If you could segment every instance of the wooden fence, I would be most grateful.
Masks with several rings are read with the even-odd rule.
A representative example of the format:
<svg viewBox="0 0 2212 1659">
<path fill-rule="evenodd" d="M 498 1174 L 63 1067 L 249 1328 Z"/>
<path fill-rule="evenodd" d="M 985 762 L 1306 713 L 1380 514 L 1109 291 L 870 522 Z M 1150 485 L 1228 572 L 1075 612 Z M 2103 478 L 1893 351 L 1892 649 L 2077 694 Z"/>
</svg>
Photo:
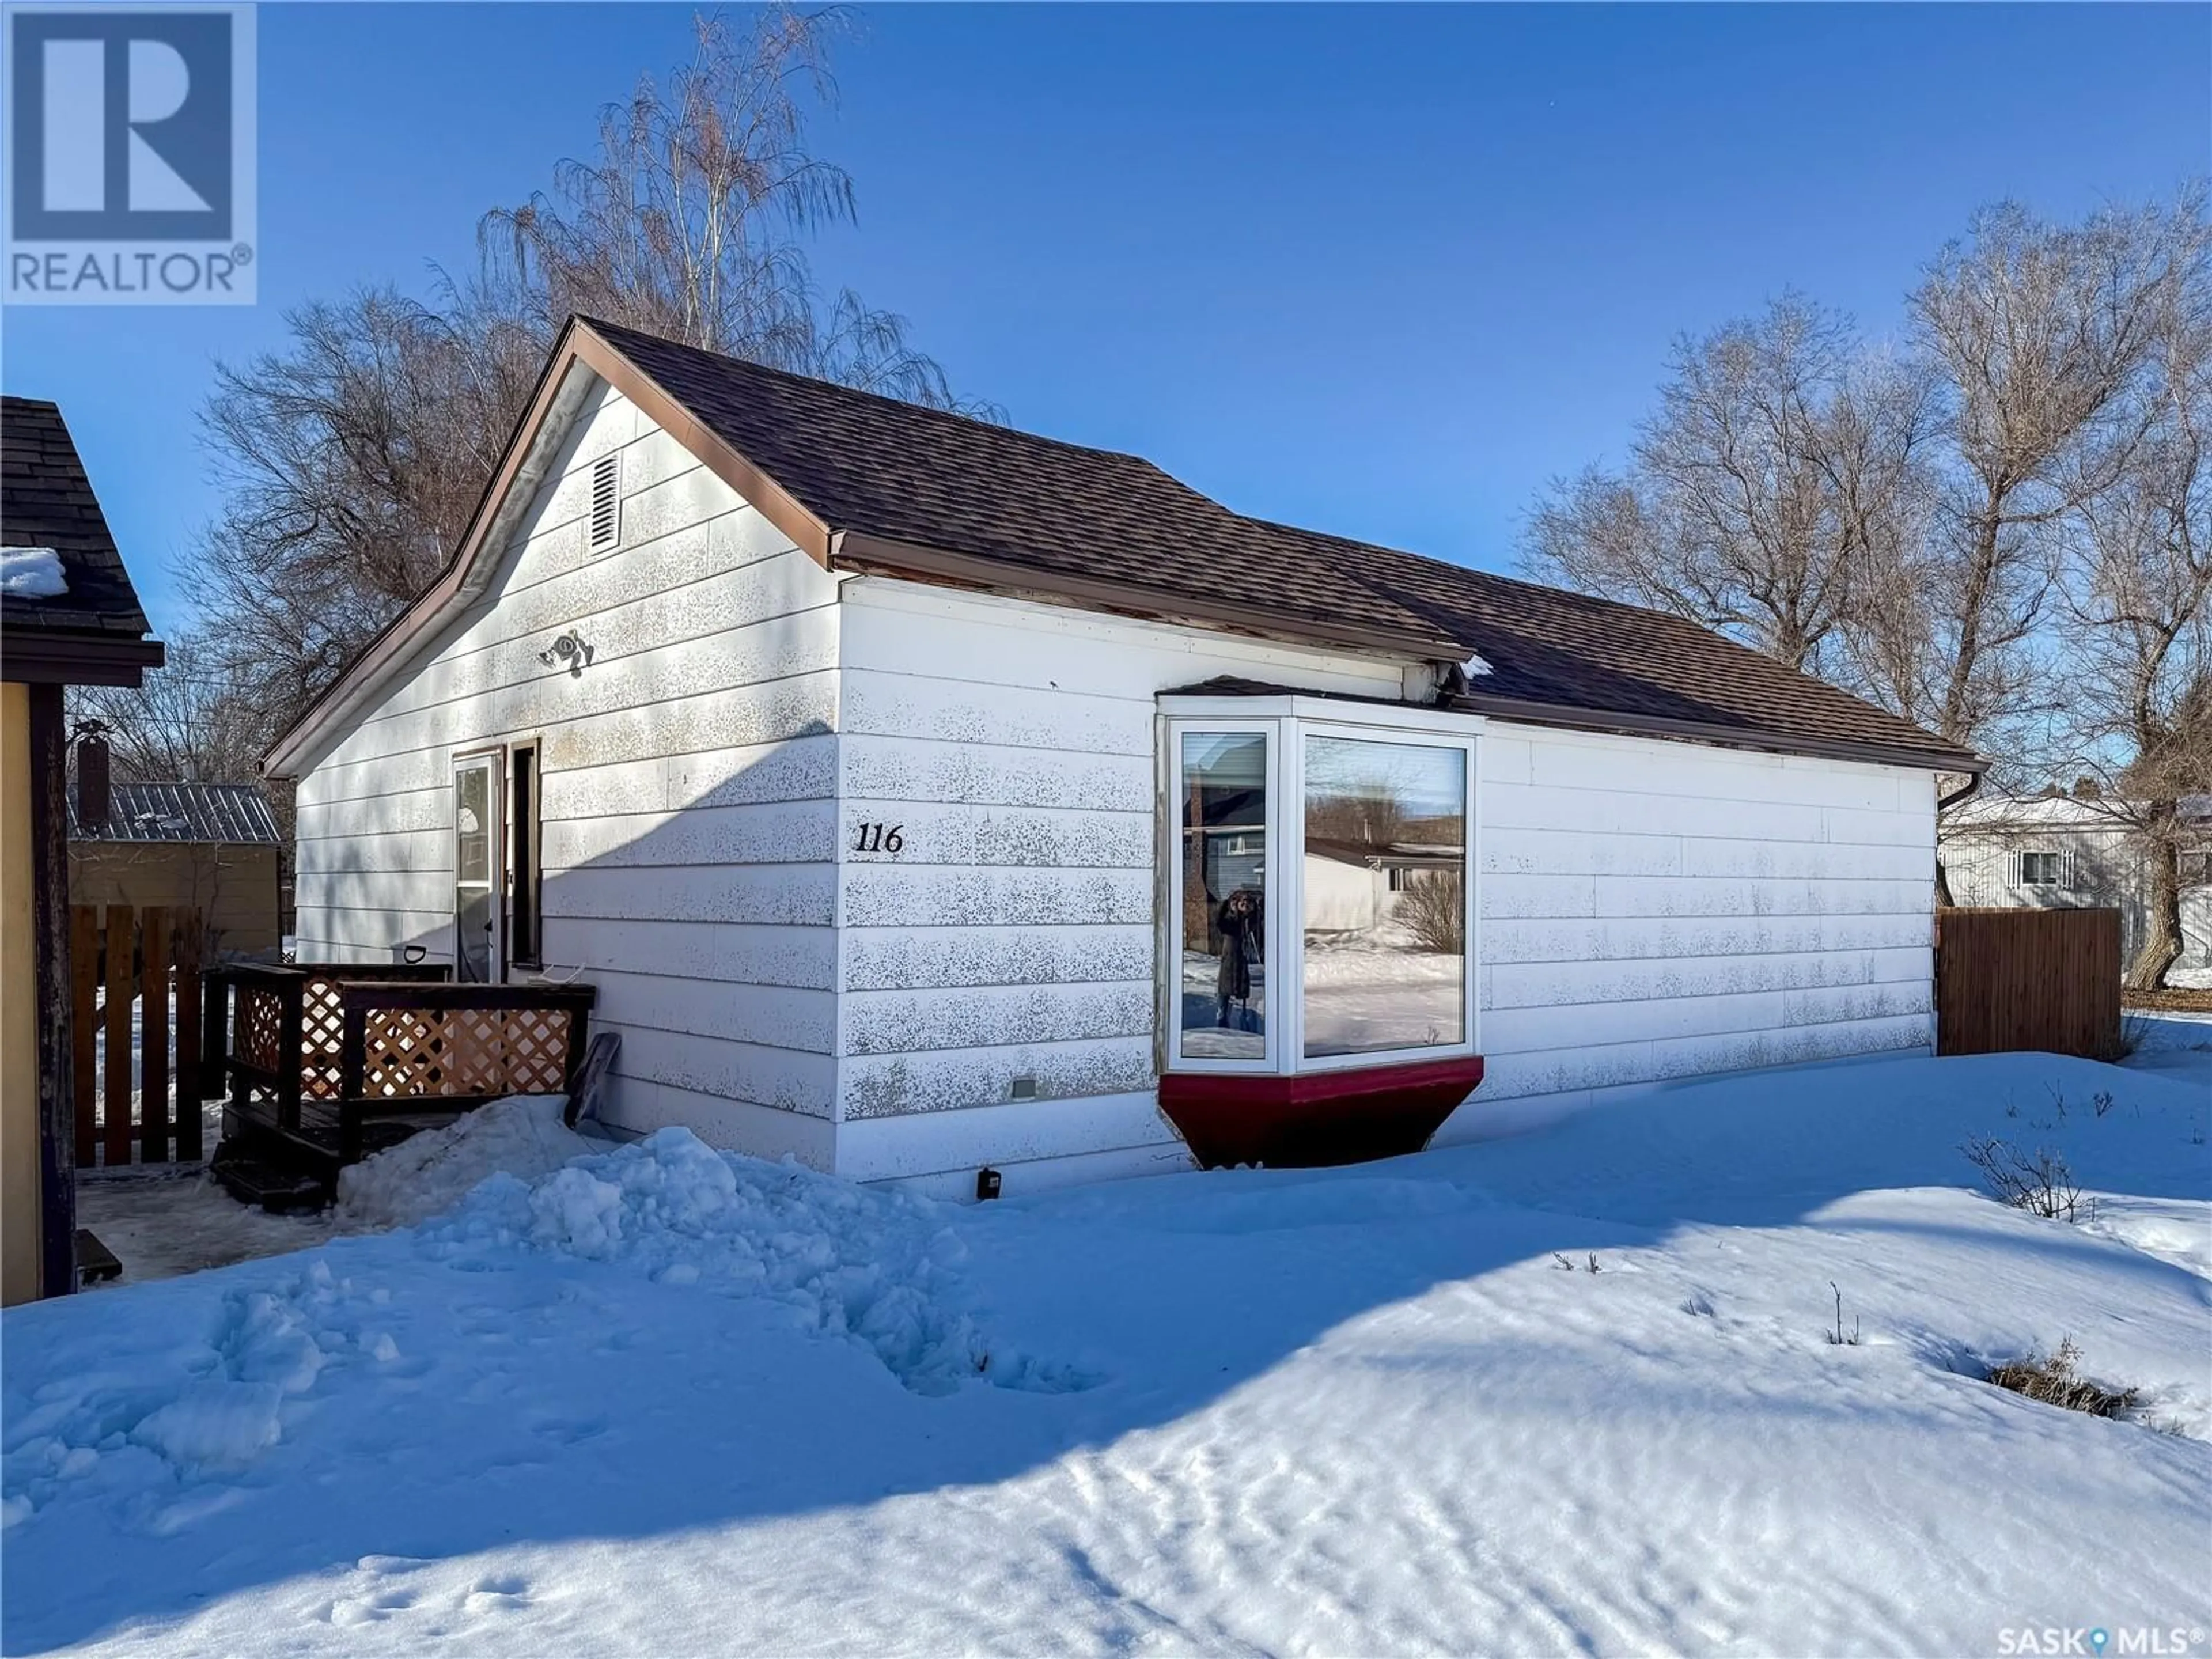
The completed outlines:
<svg viewBox="0 0 2212 1659">
<path fill-rule="evenodd" d="M 186 907 L 109 905 L 70 908 L 70 949 L 76 1162 L 78 1167 L 198 1160 L 202 1156 L 201 915 Z"/>
<path fill-rule="evenodd" d="M 2106 1060 L 2119 1054 L 2122 969 L 2120 912 L 2111 908 L 1944 908 L 1937 911 L 1936 966 L 1938 1053 L 1945 1055 L 2037 1049 Z"/>
</svg>

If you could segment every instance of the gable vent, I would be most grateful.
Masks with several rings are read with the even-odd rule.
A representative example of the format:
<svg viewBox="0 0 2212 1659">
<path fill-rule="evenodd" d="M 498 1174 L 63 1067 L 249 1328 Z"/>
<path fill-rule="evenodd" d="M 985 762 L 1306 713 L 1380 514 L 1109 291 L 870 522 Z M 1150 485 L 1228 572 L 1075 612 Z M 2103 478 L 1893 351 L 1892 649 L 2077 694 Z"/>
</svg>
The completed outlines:
<svg viewBox="0 0 2212 1659">
<path fill-rule="evenodd" d="M 590 547 L 594 551 L 613 548 L 619 541 L 619 452 L 602 457 L 593 465 L 590 516 Z"/>
</svg>

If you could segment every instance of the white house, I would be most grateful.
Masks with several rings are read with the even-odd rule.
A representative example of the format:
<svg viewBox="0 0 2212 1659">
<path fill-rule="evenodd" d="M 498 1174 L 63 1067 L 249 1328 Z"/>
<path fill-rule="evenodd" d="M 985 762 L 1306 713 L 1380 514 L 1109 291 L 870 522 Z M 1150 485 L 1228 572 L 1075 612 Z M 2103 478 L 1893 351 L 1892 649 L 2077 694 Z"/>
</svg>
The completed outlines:
<svg viewBox="0 0 2212 1659">
<path fill-rule="evenodd" d="M 1915 727 L 1680 620 L 1237 515 L 1136 458 L 1084 448 L 793 377 L 580 319 L 567 327 L 483 506 L 449 568 L 271 750 L 267 769 L 298 780 L 298 934 L 301 959 L 379 961 L 419 945 L 470 975 L 588 977 L 623 1042 L 611 1115 L 629 1131 L 684 1122 L 714 1143 L 873 1178 L 971 1191 L 988 1164 L 1012 1187 L 1205 1161 L 1306 1162 L 1413 1148 L 1674 1077 L 1929 1045 L 1937 776 L 1981 766 Z"/>
<path fill-rule="evenodd" d="M 2123 961 L 2131 960 L 2144 938 L 2150 886 L 2147 848 L 2112 802 L 2058 795 L 2037 797 L 1978 795 L 1946 812 L 1940 831 L 1941 853 L 1953 901 L 1961 905 L 2000 908 L 2112 907 L 2121 913 Z M 2206 975 L 2212 964 L 2212 799 L 2198 797 L 2184 801 L 2184 822 L 2201 828 L 2202 842 L 2182 851 L 2180 860 L 2183 951 L 2172 970 L 2185 980 Z"/>
</svg>

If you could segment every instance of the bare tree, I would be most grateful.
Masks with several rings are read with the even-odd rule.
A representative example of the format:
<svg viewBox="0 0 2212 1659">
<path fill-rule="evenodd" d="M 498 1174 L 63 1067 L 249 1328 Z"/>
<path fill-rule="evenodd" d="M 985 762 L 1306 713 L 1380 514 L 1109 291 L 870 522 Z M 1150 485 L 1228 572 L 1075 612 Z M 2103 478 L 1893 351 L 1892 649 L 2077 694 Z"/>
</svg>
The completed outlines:
<svg viewBox="0 0 2212 1659">
<path fill-rule="evenodd" d="M 2201 220 L 2177 245 L 2180 279 L 2166 285 L 2144 377 L 2121 424 L 2131 434 L 2127 465 L 2069 518 L 2069 557 L 2061 589 L 2071 649 L 2057 727 L 2063 754 L 2094 787 L 2082 793 L 2134 832 L 2149 869 L 2146 930 L 2127 975 L 2130 989 L 2156 989 L 2182 951 L 2179 856 L 2191 831 L 2182 803 L 2212 792 L 2212 231 Z"/>
<path fill-rule="evenodd" d="M 827 47 L 845 15 L 836 8 L 806 13 L 778 7 L 760 11 L 743 33 L 718 15 L 696 18 L 696 57 L 664 85 L 645 76 L 629 102 L 603 112 L 597 157 L 561 163 L 552 191 L 486 216 L 481 230 L 488 270 L 507 277 L 547 332 L 572 312 L 602 317 L 701 347 L 939 407 L 996 412 L 957 401 L 939 366 L 907 344 L 905 320 L 842 290 L 825 306 L 818 302 L 799 235 L 855 216 L 851 177 L 811 152 L 805 139 L 808 104 L 835 100 Z"/>
<path fill-rule="evenodd" d="M 1890 548 L 1904 532 L 1896 520 L 1924 428 L 1924 394 L 1906 366 L 1857 352 L 1848 321 L 1789 294 L 1757 319 L 1729 324 L 1703 339 L 1679 341 L 1658 410 L 1641 429 L 1626 473 L 1593 470 L 1555 484 L 1537 505 L 1524 547 L 1524 565 L 1534 576 L 1671 611 L 1728 633 L 1802 670 L 1827 667 L 1872 547 Z"/>
<path fill-rule="evenodd" d="M 1534 575 L 1680 614 L 1843 684 L 1964 747 L 1990 752 L 2016 784 L 2051 775 L 2040 738 L 2075 692 L 2059 669 L 2081 619 L 2052 600 L 2094 502 L 2102 520 L 2121 512 L 2115 489 L 2154 488 L 2134 472 L 2141 458 L 2172 448 L 2145 392 L 2177 295 L 2203 255 L 2205 198 L 2197 189 L 2171 209 L 2108 209 L 2075 226 L 2052 225 L 2010 204 L 1987 209 L 1932 263 L 1911 301 L 1909 335 L 1897 349 L 1867 347 L 1834 315 L 1790 295 L 1758 318 L 1678 346 L 1657 410 L 1641 430 L 1626 471 L 1589 471 L 1539 498 L 1524 545 L 1524 562 Z"/>
<path fill-rule="evenodd" d="M 805 116 L 830 92 L 825 52 L 839 14 L 773 9 L 740 33 L 715 20 L 699 21 L 696 58 L 663 89 L 647 78 L 629 103 L 607 111 L 596 160 L 561 165 L 553 191 L 481 222 L 478 270 L 465 281 L 444 276 L 428 302 L 378 287 L 290 312 L 285 347 L 220 369 L 202 423 L 226 501 L 186 579 L 206 623 L 205 646 L 264 746 L 450 561 L 520 417 L 555 333 L 573 309 L 635 325 L 706 347 L 940 406 L 956 405 L 940 368 L 907 343 L 903 322 L 843 291 L 824 303 L 816 295 L 800 240 L 817 227 L 852 216 L 852 181 L 808 149 Z"/>
<path fill-rule="evenodd" d="M 2078 227 L 2054 226 L 2008 203 L 1977 213 L 1967 237 L 1944 248 L 1911 300 L 1913 344 L 1939 382 L 1944 426 L 1940 479 L 1923 542 L 1879 572 L 1854 616 L 1853 661 L 1876 698 L 1955 743 L 2014 753 L 2023 741 L 2021 725 L 2048 712 L 2047 656 L 2036 645 L 2062 560 L 2066 520 L 2124 472 L 2141 439 L 2142 412 L 2130 393 L 2144 373 L 2163 313 L 2202 218 L 2193 198 L 2177 211 L 2106 210 Z"/>
<path fill-rule="evenodd" d="M 250 705 L 236 693 L 224 654 L 190 633 L 168 641 L 165 666 L 148 672 L 141 686 L 74 688 L 70 700 L 73 721 L 95 720 L 106 729 L 115 777 L 121 781 L 252 781 L 262 736 L 251 717 Z"/>
</svg>

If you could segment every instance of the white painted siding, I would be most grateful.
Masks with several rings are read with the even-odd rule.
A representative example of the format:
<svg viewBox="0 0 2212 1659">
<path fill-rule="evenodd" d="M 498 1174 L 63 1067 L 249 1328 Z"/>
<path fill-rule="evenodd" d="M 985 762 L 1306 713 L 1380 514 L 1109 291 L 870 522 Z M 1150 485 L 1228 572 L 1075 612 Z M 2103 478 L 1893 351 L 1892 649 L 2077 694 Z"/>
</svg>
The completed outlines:
<svg viewBox="0 0 2212 1659">
<path fill-rule="evenodd" d="M 871 579 L 843 591 L 839 1167 L 864 1177 L 932 1176 L 1029 1158 L 1147 1157 L 1153 1078 L 1156 694 L 1226 674 L 1310 690 L 1395 697 L 1396 665 Z M 1933 778 L 1923 772 L 1490 723 L 1480 754 L 1480 989 L 1487 1080 L 1444 1133 L 1471 1136 L 1540 1095 L 1558 1109 L 1606 1090 L 1761 1065 L 1926 1047 L 1932 1038 Z M 857 851 L 870 823 L 900 825 L 899 854 Z M 1012 1100 L 1016 1079 L 1035 1080 L 1036 1102 Z"/>
<path fill-rule="evenodd" d="M 1929 775 L 1882 767 L 1492 723 L 1481 743 L 1480 970 L 1486 1082 L 1443 1132 L 1447 1139 L 1483 1133 L 1488 1105 L 1529 1096 L 1572 1096 L 1705 1073 L 1925 1046 L 1932 1042 L 1933 787 Z"/>
<path fill-rule="evenodd" d="M 1226 674 L 1365 696 L 1398 696 L 1400 670 L 1356 658 L 869 578 L 843 589 L 841 890 L 842 927 L 840 1167 L 864 1178 L 908 1177 L 1053 1158 L 1100 1171 L 1177 1164 L 1182 1152 L 1154 1104 L 1156 695 Z M 868 823 L 900 825 L 898 854 L 856 851 Z M 1017 1079 L 1034 1082 L 1035 1100 L 1012 1098 Z"/>
<path fill-rule="evenodd" d="M 599 987 L 597 1021 L 624 1037 L 614 1097 L 618 1122 L 637 1130 L 683 1121 L 718 1143 L 830 1164 L 836 1087 L 836 823 L 838 613 L 836 582 L 630 404 L 603 388 L 586 404 L 487 592 L 299 781 L 299 938 L 302 959 L 387 961 L 410 944 L 450 960 L 453 754 L 533 738 L 540 744 L 544 950 L 549 975 L 581 975 Z M 592 463 L 617 450 L 622 454 L 621 544 L 594 555 L 585 521 Z M 555 635 L 574 628 L 593 649 L 580 676 L 538 659 Z"/>
<path fill-rule="evenodd" d="M 1037 1179 L 1173 1166 L 1183 1154 L 1156 1107 L 1157 695 L 1226 675 L 1324 692 L 1396 698 L 1399 664 L 873 578 L 830 578 L 626 402 L 604 392 L 586 405 L 487 592 L 300 781 L 299 933 L 302 957 L 379 962 L 414 944 L 451 956 L 453 757 L 525 738 L 540 744 L 545 961 L 599 986 L 599 1020 L 624 1035 L 615 1109 L 626 1127 L 684 1122 L 720 1145 L 951 1190 L 986 1161 Z M 1920 772 L 1489 723 L 1479 745 L 1479 973 L 1486 1082 L 1444 1134 L 1477 1135 L 1537 1098 L 1561 1104 L 1704 1072 L 1926 1046 L 1929 1040 L 1935 781 Z M 622 546 L 593 556 L 584 518 L 592 461 L 623 453 Z M 594 650 L 580 676 L 538 659 L 552 636 L 574 628 Z"/>
</svg>

